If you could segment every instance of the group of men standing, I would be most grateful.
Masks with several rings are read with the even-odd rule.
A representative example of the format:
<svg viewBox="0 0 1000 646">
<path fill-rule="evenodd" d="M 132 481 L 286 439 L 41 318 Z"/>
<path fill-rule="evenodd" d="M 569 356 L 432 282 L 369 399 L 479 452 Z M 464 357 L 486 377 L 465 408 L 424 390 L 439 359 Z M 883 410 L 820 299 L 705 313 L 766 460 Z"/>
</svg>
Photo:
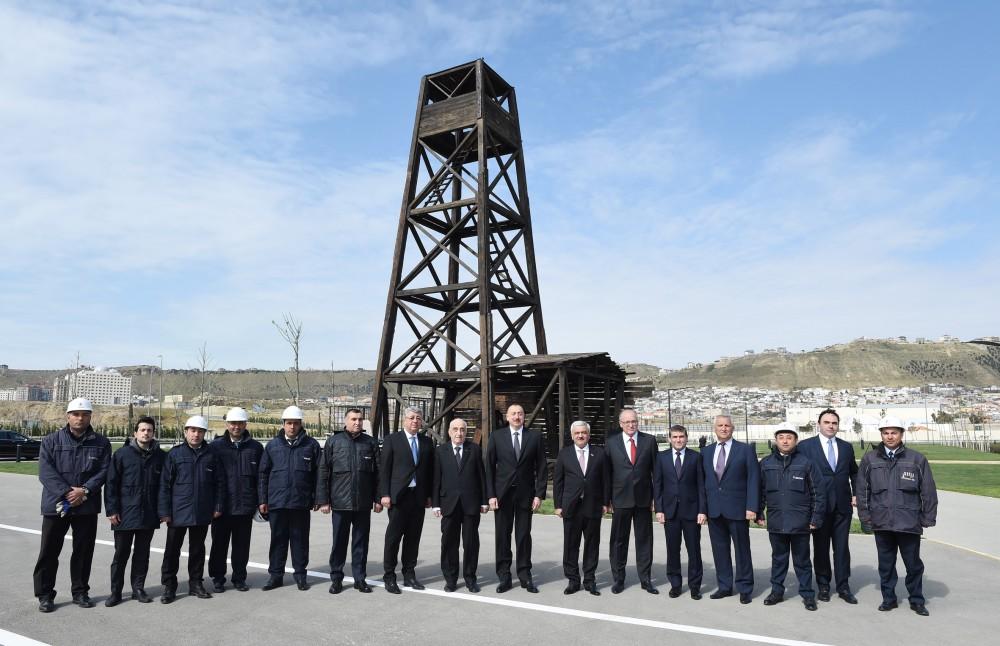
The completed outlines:
<svg viewBox="0 0 1000 646">
<path fill-rule="evenodd" d="M 331 514 L 330 594 L 342 593 L 348 544 L 355 590 L 371 593 L 366 581 L 371 512 L 388 511 L 382 577 L 388 593 L 401 594 L 395 571 L 401 565 L 404 587 L 423 589 L 415 573 L 426 508 L 441 520 L 441 567 L 447 592 L 456 591 L 460 575 L 469 592 L 478 592 L 479 527 L 481 514 L 494 511 L 497 594 L 513 589 L 512 565 L 522 589 L 538 593 L 532 574 L 531 520 L 547 493 L 547 464 L 542 434 L 524 427 L 524 409 L 515 403 L 506 410 L 507 427 L 493 430 L 485 449 L 467 439 L 467 423 L 458 417 L 449 423 L 447 442 L 437 446 L 422 432 L 423 416 L 417 407 L 404 410 L 403 429 L 388 436 L 382 446 L 363 432 L 361 410 L 348 410 L 343 429 L 321 446 L 303 430 L 303 412 L 295 405 L 284 410 L 280 432 L 264 446 L 248 435 L 246 410 L 234 408 L 226 415 L 227 433 L 206 445 L 207 420 L 193 415 L 184 426 L 184 442 L 165 454 L 156 443 L 154 419 L 141 417 L 129 442 L 112 456 L 110 443 L 90 427 L 92 405 L 78 398 L 67 407 L 67 427 L 43 439 L 38 474 L 43 486 L 41 547 L 33 578 L 41 612 L 52 612 L 58 558 L 66 531 L 73 529 L 73 554 L 70 564 L 73 603 L 90 608 L 89 578 L 102 490 L 116 542 L 107 607 L 121 602 L 130 551 L 132 599 L 151 602 L 144 589 L 151 538 L 161 522 L 168 526 L 161 575 L 163 604 L 175 600 L 180 549 L 187 536 L 189 593 L 200 598 L 212 597 L 203 584 L 206 536 L 211 528 L 212 544 L 208 571 L 215 593 L 226 591 L 226 557 L 231 558 L 231 586 L 244 592 L 254 514 L 267 519 L 271 529 L 267 590 L 282 586 L 289 550 L 297 588 L 308 590 L 310 511 Z M 875 532 L 883 601 L 878 610 L 895 609 L 896 554 L 903 555 L 911 610 L 928 615 L 921 589 L 920 532 L 935 523 L 937 498 L 927 459 L 902 445 L 903 426 L 888 418 L 880 427 L 883 442 L 857 465 L 851 444 L 838 438 L 839 415 L 829 408 L 818 416 L 819 435 L 799 443 L 796 429 L 782 426 L 776 433 L 773 452 L 758 463 L 753 447 L 733 439 L 733 420 L 724 414 L 714 418 L 715 443 L 698 452 L 687 448 L 688 432 L 682 425 L 669 428 L 669 450 L 660 452 L 653 436 L 639 431 L 636 411 L 624 408 L 618 417 L 622 432 L 608 438 L 604 448 L 590 444 L 590 424 L 576 420 L 569 429 L 573 443 L 560 451 L 554 462 L 553 503 L 564 529 L 563 562 L 567 595 L 583 589 L 597 596 L 596 574 L 602 517 L 612 513 L 609 550 L 613 594 L 623 592 L 630 539 L 634 531 L 637 574 L 642 588 L 652 595 L 653 518 L 665 528 L 669 597 L 682 594 L 681 544 L 686 546 L 690 597 L 702 599 L 701 527 L 707 524 L 718 585 L 712 600 L 738 595 L 742 604 L 751 603 L 754 583 L 748 524 L 767 525 L 772 551 L 771 591 L 763 603 L 771 606 L 783 600 L 785 575 L 791 558 L 805 608 L 812 611 L 834 591 L 848 604 L 858 603 L 850 587 L 849 533 L 855 504 L 862 522 Z"/>
</svg>

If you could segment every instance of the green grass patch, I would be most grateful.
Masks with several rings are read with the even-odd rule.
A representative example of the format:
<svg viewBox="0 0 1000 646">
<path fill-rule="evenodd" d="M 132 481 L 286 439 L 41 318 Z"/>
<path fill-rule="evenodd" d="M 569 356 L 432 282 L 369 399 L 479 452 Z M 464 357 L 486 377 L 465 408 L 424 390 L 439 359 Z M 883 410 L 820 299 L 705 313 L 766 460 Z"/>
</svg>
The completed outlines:
<svg viewBox="0 0 1000 646">
<path fill-rule="evenodd" d="M 1000 498 L 1000 465 L 944 464 L 934 464 L 931 468 L 938 489 L 985 496 Z"/>
<path fill-rule="evenodd" d="M 25 461 L 19 462 L 9 461 L 5 461 L 0 463 L 0 473 L 12 473 L 38 476 L 38 461 Z"/>
</svg>

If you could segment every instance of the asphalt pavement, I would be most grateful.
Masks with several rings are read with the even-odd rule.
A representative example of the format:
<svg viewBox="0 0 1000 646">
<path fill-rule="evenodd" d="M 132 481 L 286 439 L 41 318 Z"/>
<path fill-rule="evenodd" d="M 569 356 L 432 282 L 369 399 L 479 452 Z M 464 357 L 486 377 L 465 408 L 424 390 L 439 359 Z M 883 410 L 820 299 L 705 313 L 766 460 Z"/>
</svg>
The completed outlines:
<svg viewBox="0 0 1000 646">
<path fill-rule="evenodd" d="M 653 597 L 639 587 L 631 554 L 626 591 L 611 595 L 607 551 L 610 522 L 604 521 L 598 582 L 602 595 L 563 595 L 561 520 L 550 515 L 533 518 L 534 576 L 541 593 L 532 595 L 519 588 L 501 595 L 495 592 L 493 517 L 486 514 L 481 525 L 482 554 L 479 570 L 482 593 L 445 593 L 439 567 L 440 523 L 427 512 L 417 573 L 428 590 L 393 596 L 378 587 L 369 595 L 349 589 L 336 596 L 328 594 L 329 516 L 312 514 L 310 590 L 302 592 L 291 585 L 269 592 L 259 590 L 265 580 L 269 530 L 266 524 L 254 525 L 248 593 L 229 590 L 206 601 L 186 596 L 185 561 L 181 565 L 179 598 L 173 605 L 126 603 L 105 609 L 113 538 L 107 522 L 101 518 L 91 580 L 91 595 L 99 606 L 85 610 L 70 604 L 68 566 L 70 546 L 64 548 L 57 583 L 56 613 L 42 615 L 32 594 L 32 573 L 38 550 L 40 484 L 34 476 L 0 474 L 0 644 L 46 644 L 79 646 L 87 644 L 274 644 L 297 643 L 348 644 L 436 644 L 458 640 L 480 644 L 634 644 L 677 639 L 692 645 L 749 642 L 783 644 L 905 643 L 911 645 L 990 641 L 995 633 L 994 608 L 1000 560 L 995 538 L 1000 528 L 1000 500 L 942 492 L 938 526 L 929 531 L 921 552 L 926 566 L 924 589 L 931 617 L 918 617 L 904 606 L 888 614 L 875 611 L 880 599 L 873 538 L 865 535 L 851 535 L 853 567 L 851 583 L 861 603 L 853 607 L 836 598 L 807 613 L 796 595 L 794 576 L 789 573 L 785 603 L 765 608 L 762 603 L 769 590 L 770 550 L 765 530 L 751 531 L 756 583 L 753 604 L 742 606 L 736 597 L 710 601 L 716 583 L 707 531 L 701 536 L 705 568 L 704 599 L 695 602 L 686 594 L 671 600 L 666 593 L 664 534 L 658 526 L 655 531 L 654 582 L 662 593 Z M 373 515 L 368 582 L 380 586 L 382 546 L 387 516 Z M 146 591 L 158 597 L 161 553 L 153 552 Z M 153 549 L 163 549 L 165 530 L 155 535 Z M 906 599 L 900 562 L 899 599 Z"/>
</svg>

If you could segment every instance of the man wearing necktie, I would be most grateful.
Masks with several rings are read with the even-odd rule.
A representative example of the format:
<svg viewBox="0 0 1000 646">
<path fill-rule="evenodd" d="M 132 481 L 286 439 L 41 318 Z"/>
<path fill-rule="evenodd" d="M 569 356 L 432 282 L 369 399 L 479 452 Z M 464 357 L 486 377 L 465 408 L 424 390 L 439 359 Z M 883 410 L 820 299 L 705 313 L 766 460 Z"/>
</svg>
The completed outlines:
<svg viewBox="0 0 1000 646">
<path fill-rule="evenodd" d="M 418 408 L 408 407 L 404 413 L 404 429 L 391 434 L 383 444 L 379 487 L 382 507 L 388 510 L 388 525 L 386 530 L 384 550 L 384 581 L 386 591 L 396 595 L 402 593 L 397 583 L 395 570 L 401 541 L 402 545 L 402 569 L 405 586 L 421 591 L 425 587 L 417 580 L 415 572 L 424 518 L 424 509 L 431 507 L 431 492 L 433 476 L 434 449 L 432 440 L 420 432 L 423 422 L 422 413 Z"/>
<path fill-rule="evenodd" d="M 830 601 L 832 574 L 836 574 L 836 590 L 839 597 L 849 604 L 856 604 L 857 600 L 849 586 L 850 566 L 849 537 L 855 499 L 853 493 L 855 489 L 858 469 L 853 447 L 850 443 L 837 438 L 840 420 L 838 413 L 832 409 L 825 409 L 818 417 L 819 435 L 803 440 L 798 446 L 799 453 L 810 459 L 818 468 L 822 477 L 826 502 L 822 524 L 812 532 L 814 553 L 813 564 L 818 592 L 817 598 L 821 601 Z M 831 544 L 833 553 L 833 568 L 830 559 Z"/>
<path fill-rule="evenodd" d="M 603 514 L 607 512 L 610 495 L 610 482 L 604 449 L 589 445 L 590 425 L 583 420 L 572 422 L 570 433 L 574 444 L 564 447 L 558 454 L 554 468 L 553 495 L 556 516 L 563 519 L 564 544 L 563 549 L 563 565 L 564 573 L 569 582 L 563 593 L 568 595 L 579 591 L 581 582 L 579 560 L 581 537 L 584 543 L 583 568 L 583 588 L 596 597 L 600 594 L 596 587 L 596 570 L 598 562 L 601 520 Z"/>
<path fill-rule="evenodd" d="M 669 428 L 670 450 L 658 453 L 653 483 L 656 519 L 664 527 L 667 549 L 666 575 L 670 584 L 669 596 L 674 599 L 680 595 L 682 586 L 680 551 L 682 538 L 686 548 L 688 559 L 688 583 L 692 599 L 699 600 L 702 596 L 700 591 L 703 575 L 700 540 L 701 536 L 701 526 L 707 523 L 707 507 L 704 485 L 704 475 L 701 466 L 701 455 L 697 452 L 686 448 L 688 437 L 687 429 L 679 424 Z"/>
<path fill-rule="evenodd" d="M 906 572 L 905 582 L 910 608 L 920 616 L 928 616 L 922 589 L 924 565 L 920 557 L 920 537 L 924 528 L 935 526 L 938 501 L 935 484 L 928 462 L 923 455 L 903 445 L 904 426 L 899 419 L 888 417 L 879 424 L 882 444 L 862 457 L 857 480 L 857 502 L 859 517 L 864 525 L 870 525 L 874 532 L 878 558 L 878 566 L 883 602 L 878 606 L 878 611 L 890 611 L 898 607 L 895 588 L 897 581 L 896 563 L 897 553 L 902 557 Z"/>
<path fill-rule="evenodd" d="M 718 585 L 718 589 L 709 598 L 718 599 L 733 596 L 734 590 L 739 593 L 741 604 L 751 604 L 754 584 L 754 578 L 750 547 L 749 522 L 756 520 L 760 496 L 760 477 L 758 464 L 753 448 L 732 438 L 734 427 L 730 415 L 719 415 L 714 418 L 714 431 L 718 442 L 705 448 L 701 453 L 706 496 L 709 532 Z M 735 553 L 735 578 L 730 545 Z"/>
<path fill-rule="evenodd" d="M 511 549 L 511 534 L 514 534 L 517 552 L 516 568 L 521 587 L 532 593 L 538 592 L 531 573 L 531 533 L 532 515 L 546 495 L 547 473 L 547 462 L 541 434 L 524 427 L 524 411 L 522 406 L 513 404 L 508 407 L 506 415 L 508 427 L 494 430 L 489 436 L 485 461 L 486 485 L 489 508 L 494 511 L 495 525 L 496 571 L 499 578 L 498 593 L 506 592 L 513 587 L 510 570 L 513 557 Z"/>
<path fill-rule="evenodd" d="M 612 521 L 609 554 L 613 581 L 611 592 L 617 595 L 624 590 L 625 576 L 630 534 L 634 530 L 636 542 L 636 562 L 638 577 L 642 588 L 651 594 L 659 594 L 651 582 L 652 548 L 653 476 L 658 450 L 656 442 L 652 435 L 638 431 L 638 416 L 634 409 L 623 409 L 618 416 L 622 433 L 608 439 L 607 445 L 611 482 Z"/>
<path fill-rule="evenodd" d="M 441 519 L 441 567 L 445 582 L 445 592 L 454 592 L 457 588 L 457 580 L 459 573 L 459 540 L 463 544 L 462 572 L 467 589 L 474 593 L 480 590 L 477 580 L 477 571 L 480 545 L 479 534 L 480 514 L 488 512 L 485 484 L 484 466 L 480 447 L 473 442 L 466 441 L 467 425 L 463 419 L 455 418 L 449 423 L 448 434 L 450 441 L 437 447 L 432 492 L 433 514 Z"/>
</svg>

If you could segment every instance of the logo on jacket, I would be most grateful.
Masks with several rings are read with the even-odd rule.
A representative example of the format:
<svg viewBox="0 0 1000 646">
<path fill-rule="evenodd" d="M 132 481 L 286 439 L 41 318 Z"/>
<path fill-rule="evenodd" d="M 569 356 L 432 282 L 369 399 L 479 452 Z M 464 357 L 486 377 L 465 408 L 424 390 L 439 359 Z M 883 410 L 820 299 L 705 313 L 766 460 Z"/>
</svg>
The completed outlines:
<svg viewBox="0 0 1000 646">
<path fill-rule="evenodd" d="M 902 480 L 912 481 L 916 481 L 916 474 L 911 471 L 903 471 L 901 475 Z"/>
<path fill-rule="evenodd" d="M 794 475 L 793 473 L 792 478 L 794 480 L 804 480 L 804 476 L 800 475 Z"/>
</svg>

